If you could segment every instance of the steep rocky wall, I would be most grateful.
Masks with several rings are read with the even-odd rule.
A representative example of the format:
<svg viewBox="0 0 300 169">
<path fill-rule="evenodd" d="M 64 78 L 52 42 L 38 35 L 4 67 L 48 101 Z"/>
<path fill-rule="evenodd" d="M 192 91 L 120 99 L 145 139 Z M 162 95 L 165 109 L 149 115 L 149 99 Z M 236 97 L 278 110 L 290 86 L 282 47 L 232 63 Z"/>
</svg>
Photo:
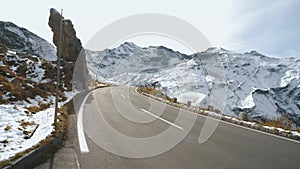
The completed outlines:
<svg viewBox="0 0 300 169">
<path fill-rule="evenodd" d="M 68 89 L 72 89 L 72 82 L 74 85 L 74 82 L 81 88 L 87 89 L 87 69 L 85 57 L 85 52 L 82 46 L 81 41 L 77 38 L 75 30 L 71 21 L 62 17 L 60 13 L 56 10 L 52 8 L 50 11 L 49 23 L 48 23 L 53 33 L 53 41 L 57 49 L 57 54 L 60 54 L 62 58 L 62 67 L 63 65 L 62 74 L 62 80 L 65 84 Z M 62 19 L 62 27 L 61 38 L 60 35 L 60 23 Z M 72 77 L 74 72 L 76 72 L 76 79 Z M 76 63 L 77 60 L 81 61 Z M 77 65 L 74 71 L 75 65 Z"/>
</svg>

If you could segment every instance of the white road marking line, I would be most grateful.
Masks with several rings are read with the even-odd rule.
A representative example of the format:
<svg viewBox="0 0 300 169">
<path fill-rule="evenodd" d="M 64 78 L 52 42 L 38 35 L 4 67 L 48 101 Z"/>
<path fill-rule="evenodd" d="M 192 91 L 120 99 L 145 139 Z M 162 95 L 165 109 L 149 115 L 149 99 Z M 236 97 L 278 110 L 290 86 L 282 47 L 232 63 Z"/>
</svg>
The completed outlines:
<svg viewBox="0 0 300 169">
<path fill-rule="evenodd" d="M 89 152 L 89 148 L 88 148 L 85 136 L 83 129 L 83 112 L 85 103 L 87 99 L 91 93 L 91 92 L 86 96 L 81 104 L 78 115 L 77 124 L 78 137 L 80 149 L 81 153 L 87 153 Z"/>
<path fill-rule="evenodd" d="M 154 116 L 154 117 L 159 119 L 177 128 L 183 130 L 183 128 L 173 123 L 171 123 L 171 122 L 160 117 L 149 112 L 149 111 L 142 109 L 141 108 L 142 111 L 150 115 Z"/>
<path fill-rule="evenodd" d="M 120 94 L 125 100 L 126 98 L 123 94 Z"/>
<path fill-rule="evenodd" d="M 271 136 L 281 139 L 292 142 L 300 144 L 300 141 L 295 140 L 280 136 L 269 133 L 254 129 L 239 125 L 228 122 L 218 119 L 217 119 L 207 116 L 199 114 L 196 115 L 203 117 L 204 118 L 210 118 L 216 120 L 220 120 L 221 123 L 223 123 L 231 125 L 237 127 L 243 128 L 251 131 L 256 132 L 270 136 Z M 172 105 L 166 104 L 167 105 L 176 109 L 182 110 L 187 112 L 190 113 L 194 113 L 196 112 L 191 112 L 187 110 L 181 109 Z M 149 98 L 155 101 L 162 103 L 162 102 L 159 101 L 143 95 L 137 92 L 137 88 L 135 88 L 135 92 L 141 96 L 144 97 Z"/>
</svg>

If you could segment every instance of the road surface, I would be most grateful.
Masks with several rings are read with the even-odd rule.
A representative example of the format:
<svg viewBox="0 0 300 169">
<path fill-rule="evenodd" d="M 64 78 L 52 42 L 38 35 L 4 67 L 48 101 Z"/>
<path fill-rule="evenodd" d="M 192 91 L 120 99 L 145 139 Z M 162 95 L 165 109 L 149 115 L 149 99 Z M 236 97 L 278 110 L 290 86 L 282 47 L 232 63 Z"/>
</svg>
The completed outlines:
<svg viewBox="0 0 300 169">
<path fill-rule="evenodd" d="M 197 114 L 194 125 L 180 143 L 168 151 L 152 157 L 140 158 L 132 158 L 116 155 L 99 146 L 99 143 L 109 147 L 113 145 L 115 152 L 132 154 L 137 155 L 146 148 L 129 142 L 124 142 L 117 144 L 118 140 L 112 140 L 110 130 L 106 129 L 101 119 L 105 119 L 109 125 L 115 131 L 131 138 L 147 138 L 156 136 L 170 129 L 182 134 L 182 131 L 186 131 L 193 119 L 194 115 L 189 115 L 179 122 L 175 121 L 179 113 L 179 109 L 169 106 L 157 101 L 149 100 L 150 99 L 137 93 L 134 88 L 129 88 L 114 87 L 98 89 L 89 96 L 84 107 L 82 118 L 85 131 L 84 133 L 89 153 L 81 153 L 78 142 L 76 141 L 75 147 L 79 164 L 81 169 L 105 168 L 110 169 L 140 169 L 144 168 L 167 169 L 181 169 L 218 168 L 223 169 L 232 168 L 255 169 L 259 168 L 268 169 L 291 168 L 300 169 L 300 144 L 296 142 L 280 138 L 234 125 L 221 121 L 212 136 L 205 142 L 201 144 L 198 141 L 200 133 L 206 118 Z M 162 145 L 154 143 L 148 147 L 149 151 L 163 149 Z M 171 145 L 173 140 L 167 140 Z M 159 114 L 163 108 L 162 114 Z"/>
</svg>

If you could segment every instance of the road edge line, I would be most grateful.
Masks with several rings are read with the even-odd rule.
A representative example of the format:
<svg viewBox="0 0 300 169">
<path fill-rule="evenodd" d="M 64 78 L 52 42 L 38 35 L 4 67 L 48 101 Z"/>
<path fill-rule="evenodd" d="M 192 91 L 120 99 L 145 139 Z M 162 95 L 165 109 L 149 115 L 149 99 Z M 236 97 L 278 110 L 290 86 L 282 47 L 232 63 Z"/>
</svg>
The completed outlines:
<svg viewBox="0 0 300 169">
<path fill-rule="evenodd" d="M 80 108 L 78 113 L 77 122 L 77 128 L 78 138 L 80 150 L 81 153 L 87 153 L 89 152 L 89 148 L 88 148 L 85 135 L 83 129 L 83 112 L 85 103 L 87 99 L 90 95 L 92 92 L 92 91 L 88 93 L 85 97 L 82 103 L 81 102 Z"/>
</svg>

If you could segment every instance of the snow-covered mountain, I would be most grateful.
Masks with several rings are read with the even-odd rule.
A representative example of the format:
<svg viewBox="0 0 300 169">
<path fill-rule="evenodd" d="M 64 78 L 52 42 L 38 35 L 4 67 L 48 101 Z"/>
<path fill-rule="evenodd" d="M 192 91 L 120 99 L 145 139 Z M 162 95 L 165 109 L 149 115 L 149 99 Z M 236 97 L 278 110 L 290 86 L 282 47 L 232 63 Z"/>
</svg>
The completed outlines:
<svg viewBox="0 0 300 169">
<path fill-rule="evenodd" d="M 8 48 L 17 52 L 21 52 L 26 53 L 32 55 L 36 55 L 47 60 L 51 61 L 56 60 L 56 51 L 55 47 L 45 40 L 33 33 L 24 28 L 19 27 L 13 23 L 0 21 L 0 46 L 3 46 Z"/>
<path fill-rule="evenodd" d="M 273 58 L 265 56 L 254 51 L 242 54 L 230 51 L 220 48 L 210 48 L 205 51 L 190 55 L 185 55 L 162 46 L 154 47 L 142 48 L 130 42 L 127 42 L 114 49 L 107 49 L 103 51 L 87 51 L 87 62 L 92 74 L 98 79 L 102 81 L 125 85 L 154 85 L 166 92 L 169 96 L 176 97 L 181 101 L 185 102 L 190 99 L 195 105 L 207 106 L 211 102 L 207 99 L 201 100 L 206 96 L 210 94 L 212 85 L 216 79 L 222 80 L 217 85 L 226 89 L 226 104 L 223 113 L 234 116 L 238 116 L 242 112 L 248 113 L 249 118 L 254 119 L 275 119 L 283 115 L 285 115 L 296 123 L 300 124 L 300 59 L 294 58 Z M 216 76 L 223 76 L 221 78 Z"/>
<path fill-rule="evenodd" d="M 97 52 L 87 51 L 88 55 L 88 61 L 87 61 L 91 68 L 96 71 L 99 70 L 98 73 L 104 78 L 108 80 L 109 79 L 117 76 L 121 76 L 125 73 L 132 73 L 136 74 L 139 69 L 141 74 L 146 73 L 150 73 L 159 72 L 163 69 L 171 68 L 180 63 L 182 63 L 191 58 L 191 57 L 161 46 L 157 47 L 150 46 L 149 48 L 142 48 L 132 43 L 126 42 L 117 48 L 103 50 L 105 51 Z M 123 71 L 126 70 L 126 72 Z"/>
<path fill-rule="evenodd" d="M 226 97 L 226 103 L 225 114 L 236 115 L 242 112 L 246 112 L 253 119 L 260 119 L 262 118 L 275 119 L 284 114 L 293 119 L 299 124 L 300 112 L 300 59 L 292 58 L 271 58 L 254 51 L 242 54 L 240 54 L 222 49 L 214 48 L 194 55 L 194 59 L 200 64 L 206 63 L 205 57 L 213 57 L 219 56 L 220 64 L 215 67 L 223 67 L 225 75 L 227 88 Z M 214 64 L 209 62 L 206 64 Z"/>
</svg>

